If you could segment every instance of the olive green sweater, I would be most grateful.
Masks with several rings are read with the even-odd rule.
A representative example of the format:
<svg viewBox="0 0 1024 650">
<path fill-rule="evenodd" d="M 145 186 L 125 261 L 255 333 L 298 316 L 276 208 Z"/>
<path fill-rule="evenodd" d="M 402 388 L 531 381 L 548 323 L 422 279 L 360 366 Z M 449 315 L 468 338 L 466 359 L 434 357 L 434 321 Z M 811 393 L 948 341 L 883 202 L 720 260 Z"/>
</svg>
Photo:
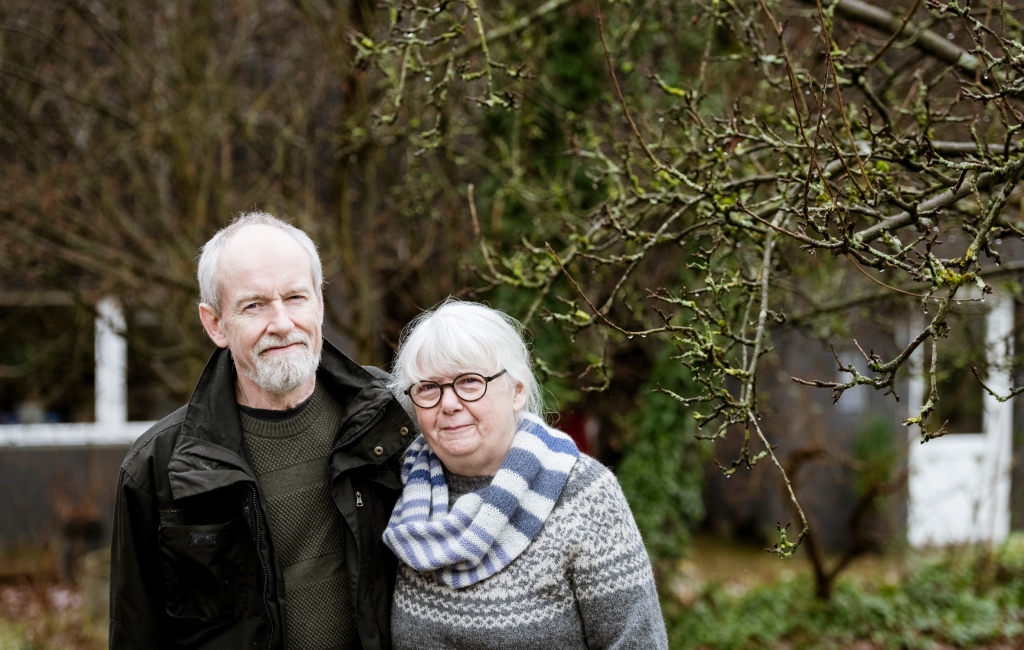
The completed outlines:
<svg viewBox="0 0 1024 650">
<path fill-rule="evenodd" d="M 342 409 L 318 383 L 310 400 L 289 419 L 263 419 L 240 413 L 240 420 L 245 444 L 268 508 L 270 529 L 283 571 L 286 597 L 285 637 L 289 650 L 320 650 L 358 647 L 353 604 L 345 563 L 345 551 L 342 519 L 329 493 L 328 459 L 335 436 L 341 423 Z"/>
</svg>

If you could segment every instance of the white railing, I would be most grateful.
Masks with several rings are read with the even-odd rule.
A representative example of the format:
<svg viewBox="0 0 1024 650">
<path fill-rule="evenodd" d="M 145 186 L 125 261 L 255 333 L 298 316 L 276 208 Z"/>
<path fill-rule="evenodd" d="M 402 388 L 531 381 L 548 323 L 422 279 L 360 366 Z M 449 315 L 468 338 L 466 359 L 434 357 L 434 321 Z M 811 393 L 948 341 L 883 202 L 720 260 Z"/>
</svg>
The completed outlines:
<svg viewBox="0 0 1024 650">
<path fill-rule="evenodd" d="M 127 422 L 127 345 L 124 335 L 126 324 L 119 301 L 106 296 L 97 305 L 95 344 L 95 407 L 96 421 L 91 423 L 57 423 L 0 425 L 0 448 L 111 446 L 131 445 L 154 422 Z"/>
<path fill-rule="evenodd" d="M 104 427 L 96 423 L 65 423 L 0 425 L 0 448 L 78 447 L 89 446 L 123 446 L 130 445 L 154 423 L 152 422 L 130 422 L 113 428 Z"/>
</svg>

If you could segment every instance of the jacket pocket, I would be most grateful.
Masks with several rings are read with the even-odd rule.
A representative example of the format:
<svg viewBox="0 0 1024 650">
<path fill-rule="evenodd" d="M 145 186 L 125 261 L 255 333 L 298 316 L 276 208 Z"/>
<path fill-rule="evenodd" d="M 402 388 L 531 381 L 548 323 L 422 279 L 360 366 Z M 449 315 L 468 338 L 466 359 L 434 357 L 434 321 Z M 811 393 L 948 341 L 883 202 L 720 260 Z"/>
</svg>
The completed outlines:
<svg viewBox="0 0 1024 650">
<path fill-rule="evenodd" d="M 244 520 L 238 518 L 223 524 L 180 526 L 165 526 L 160 528 L 160 547 L 162 568 L 165 582 L 165 604 L 168 615 L 179 618 L 193 618 L 205 621 L 218 621 L 242 618 L 247 613 L 253 593 L 257 561 L 255 545 Z"/>
</svg>

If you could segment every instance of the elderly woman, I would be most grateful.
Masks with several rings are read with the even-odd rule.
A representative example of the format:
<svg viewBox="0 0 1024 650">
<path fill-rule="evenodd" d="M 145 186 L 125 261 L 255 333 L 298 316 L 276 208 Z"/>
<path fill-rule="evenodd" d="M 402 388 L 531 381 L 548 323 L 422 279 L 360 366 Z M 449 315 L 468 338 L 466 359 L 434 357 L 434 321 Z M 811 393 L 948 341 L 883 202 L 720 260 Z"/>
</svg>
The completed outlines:
<svg viewBox="0 0 1024 650">
<path fill-rule="evenodd" d="M 395 363 L 391 389 L 415 417 L 422 433 L 409 447 L 402 470 L 403 491 L 383 538 L 402 562 L 393 599 L 392 628 L 396 650 L 421 650 L 441 648 L 555 648 L 562 650 L 593 648 L 667 648 L 667 639 L 648 556 L 623 493 L 611 472 L 591 457 L 581 454 L 569 436 L 546 425 L 542 419 L 540 389 L 531 369 L 530 355 L 513 318 L 480 304 L 449 300 L 433 311 L 422 314 L 407 327 Z"/>
</svg>

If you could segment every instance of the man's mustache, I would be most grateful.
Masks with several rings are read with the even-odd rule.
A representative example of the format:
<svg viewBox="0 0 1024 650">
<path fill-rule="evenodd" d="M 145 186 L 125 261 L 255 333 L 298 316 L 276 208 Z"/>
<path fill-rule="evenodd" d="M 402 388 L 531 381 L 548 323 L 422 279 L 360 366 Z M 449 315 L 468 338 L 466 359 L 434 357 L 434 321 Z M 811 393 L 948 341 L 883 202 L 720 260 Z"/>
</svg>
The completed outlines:
<svg viewBox="0 0 1024 650">
<path fill-rule="evenodd" d="M 254 353 L 258 355 L 270 348 L 283 347 L 295 344 L 300 344 L 309 346 L 310 341 L 309 336 L 301 332 L 296 332 L 286 337 L 280 337 L 273 335 L 266 335 L 260 339 L 254 348 Z"/>
</svg>

